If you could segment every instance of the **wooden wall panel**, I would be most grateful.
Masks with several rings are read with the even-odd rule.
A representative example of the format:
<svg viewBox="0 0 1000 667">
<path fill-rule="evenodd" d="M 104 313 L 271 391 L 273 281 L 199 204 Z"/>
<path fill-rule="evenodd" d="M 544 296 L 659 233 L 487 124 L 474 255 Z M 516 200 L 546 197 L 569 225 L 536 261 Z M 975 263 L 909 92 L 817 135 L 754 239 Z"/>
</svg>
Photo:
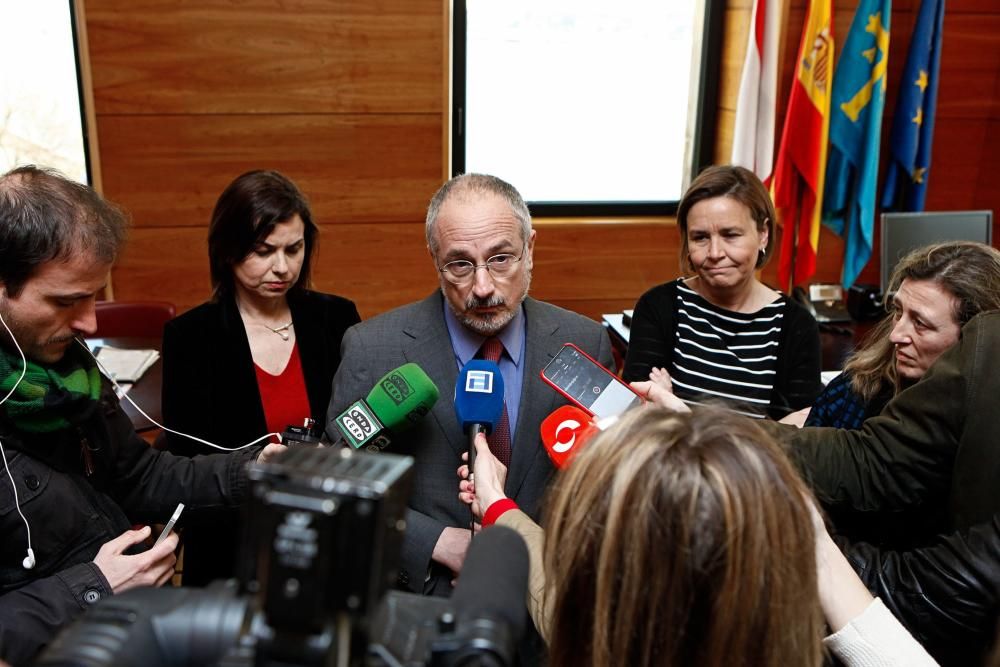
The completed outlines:
<svg viewBox="0 0 1000 667">
<path fill-rule="evenodd" d="M 344 295 L 358 303 L 362 316 L 368 317 L 428 293 L 437 285 L 437 278 L 425 247 L 423 224 L 415 222 L 408 224 L 355 224 L 321 225 L 317 256 L 314 261 L 313 281 L 315 289 Z M 126 249 L 116 268 L 116 299 L 158 298 L 174 302 L 182 311 L 208 299 L 211 293 L 204 228 L 188 227 L 138 228 L 133 231 Z"/>
<path fill-rule="evenodd" d="M 154 1 L 150 0 L 87 0 L 87 16 L 95 90 L 99 113 L 251 113 L 412 112 L 435 113 L 441 112 L 440 73 L 442 69 L 441 1 L 418 0 L 346 1 L 312 0 L 239 2 L 235 0 Z"/>
<path fill-rule="evenodd" d="M 946 118 L 967 118 L 992 119 L 1000 115 L 1000 99 L 996 96 L 997 84 L 1000 80 L 1000 6 L 995 6 L 992 13 L 957 13 L 952 4 L 948 4 L 945 17 L 945 42 L 942 53 L 940 86 L 938 104 L 938 116 Z M 940 145 L 936 138 L 936 147 Z"/>
<path fill-rule="evenodd" d="M 310 198 L 317 222 L 422 221 L 427 202 L 440 183 L 440 165 L 428 157 L 441 155 L 440 117 L 436 115 L 363 114 L 271 115 L 227 115 L 203 114 L 178 116 L 100 115 L 98 121 L 107 194 L 131 211 L 136 226 L 207 225 L 217 197 L 228 183 L 241 173 L 254 168 L 273 168 L 289 175 Z"/>
<path fill-rule="evenodd" d="M 721 108 L 717 112 L 717 120 L 716 143 L 714 154 L 715 164 L 728 164 L 731 160 L 733 139 L 734 135 L 735 111 Z"/>
<path fill-rule="evenodd" d="M 220 192 L 236 175 L 254 168 L 276 168 L 291 177 L 309 197 L 323 233 L 315 276 L 317 287 L 353 297 L 367 316 L 426 293 L 436 280 L 425 258 L 422 221 L 428 199 L 441 182 L 443 146 L 443 95 L 446 3 L 439 0 L 87 0 L 87 21 L 105 194 L 132 212 L 134 227 L 128 249 L 113 274 L 117 299 L 162 297 L 185 309 L 206 299 L 209 293 L 205 241 L 210 213 Z"/>
<path fill-rule="evenodd" d="M 601 313 L 631 308 L 645 289 L 679 275 L 677 230 L 673 224 L 597 224 L 588 225 L 570 224 L 543 224 L 538 227 L 532 288 L 532 295 L 599 319 Z M 352 298 L 365 318 L 425 296 L 437 286 L 438 278 L 425 246 L 423 224 L 344 223 L 320 225 L 320 239 L 313 272 L 314 288 Z M 181 312 L 208 299 L 211 292 L 204 228 L 189 226 L 135 229 L 117 266 L 116 295 L 118 299 L 160 299 L 173 301 Z M 630 260 L 621 259 L 627 251 Z"/>
<path fill-rule="evenodd" d="M 735 111 L 742 69 L 746 53 L 747 34 L 750 28 L 751 12 L 746 8 L 727 8 L 724 17 L 724 31 L 727 36 L 732 35 L 732 39 L 723 40 L 721 59 L 719 101 L 719 108 L 728 110 Z M 738 39 L 738 35 L 743 35 L 743 39 Z"/>
<path fill-rule="evenodd" d="M 87 0 L 87 20 L 105 193 L 132 211 L 136 225 L 127 251 L 114 275 L 117 298 L 165 298 L 187 308 L 208 298 L 208 283 L 204 241 L 209 212 L 223 186 L 245 169 L 268 167 L 288 172 L 311 198 L 323 231 L 315 276 L 317 287 L 354 298 L 365 318 L 427 294 L 437 282 L 423 243 L 423 210 L 446 170 L 447 0 Z M 1000 208 L 994 174 L 1000 169 L 1000 9 L 995 0 L 949 0 L 929 208 Z M 631 306 L 645 289 L 679 274 L 676 226 L 660 220 L 609 221 L 540 221 L 532 294 L 591 316 Z M 735 101 L 753 0 L 728 0 L 724 26 L 716 159 L 729 160 Z M 920 0 L 895 0 L 889 85 L 896 86 Z M 782 118 L 807 0 L 791 0 L 784 44 L 778 107 Z M 843 242 L 823 229 L 817 280 L 838 281 Z M 857 1 L 834 0 L 838 42 L 842 44 Z M 877 260 L 863 271 L 861 281 L 878 281 Z M 772 261 L 762 275 L 773 285 L 776 263 Z M 886 128 L 894 106 L 894 90 L 889 92 Z"/>
<path fill-rule="evenodd" d="M 633 307 L 639 296 L 649 288 L 679 275 L 679 240 L 676 226 L 671 223 L 592 223 L 549 225 L 539 222 L 535 253 L 535 264 L 531 295 L 597 319 L 603 314 Z"/>
</svg>

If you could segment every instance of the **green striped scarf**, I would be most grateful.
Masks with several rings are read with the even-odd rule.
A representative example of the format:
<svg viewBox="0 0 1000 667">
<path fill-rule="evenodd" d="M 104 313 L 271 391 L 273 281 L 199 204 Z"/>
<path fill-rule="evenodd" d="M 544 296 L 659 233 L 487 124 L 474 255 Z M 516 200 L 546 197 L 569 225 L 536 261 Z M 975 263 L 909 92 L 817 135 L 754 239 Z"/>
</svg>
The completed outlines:
<svg viewBox="0 0 1000 667">
<path fill-rule="evenodd" d="M 29 359 L 25 375 L 13 394 L 0 408 L 8 420 L 19 430 L 32 433 L 49 433 L 64 429 L 80 421 L 90 414 L 101 392 L 101 377 L 95 362 L 87 352 L 77 345 L 72 345 L 60 361 L 50 366 L 44 366 Z M 4 346 L 0 346 L 0 400 L 4 397 L 16 383 L 24 366 L 19 354 L 13 353 Z"/>
</svg>

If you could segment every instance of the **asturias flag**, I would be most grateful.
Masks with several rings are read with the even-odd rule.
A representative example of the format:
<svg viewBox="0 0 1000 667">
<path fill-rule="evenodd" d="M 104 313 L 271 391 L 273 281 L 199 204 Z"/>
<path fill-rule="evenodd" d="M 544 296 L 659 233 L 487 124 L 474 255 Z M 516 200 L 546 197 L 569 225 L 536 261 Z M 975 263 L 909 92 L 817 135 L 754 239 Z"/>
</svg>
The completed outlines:
<svg viewBox="0 0 1000 667">
<path fill-rule="evenodd" d="M 909 211 L 923 211 L 929 175 L 938 82 L 944 9 L 944 0 L 923 0 L 914 30 L 900 84 L 890 141 L 890 158 L 882 200 L 884 210 Z"/>
<path fill-rule="evenodd" d="M 845 289 L 851 286 L 871 255 L 874 225 L 881 130 L 885 98 L 890 35 L 891 0 L 861 0 L 838 62 L 834 78 L 829 133 L 829 158 L 826 175 L 826 188 L 823 201 L 823 222 L 846 240 L 842 282 Z"/>
<path fill-rule="evenodd" d="M 815 271 L 825 173 L 830 103 L 830 84 L 834 53 L 831 0 L 811 0 L 800 43 L 795 74 L 792 84 L 780 146 L 773 173 L 772 192 L 775 205 L 781 212 L 784 227 L 778 272 L 781 288 L 807 280 Z"/>
</svg>

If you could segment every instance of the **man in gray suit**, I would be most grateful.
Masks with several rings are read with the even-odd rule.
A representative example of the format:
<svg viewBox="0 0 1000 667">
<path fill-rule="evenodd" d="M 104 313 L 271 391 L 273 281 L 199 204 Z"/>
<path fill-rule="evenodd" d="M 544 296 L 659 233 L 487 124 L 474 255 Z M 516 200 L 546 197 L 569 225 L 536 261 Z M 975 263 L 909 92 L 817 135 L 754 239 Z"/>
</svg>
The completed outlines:
<svg viewBox="0 0 1000 667">
<path fill-rule="evenodd" d="M 491 446 L 505 451 L 510 460 L 505 493 L 533 518 L 538 519 L 540 499 L 554 470 L 540 441 L 540 421 L 565 401 L 541 380 L 538 373 L 566 342 L 573 342 L 610 368 L 612 363 L 610 342 L 601 325 L 577 314 L 527 297 L 531 275 L 535 237 L 527 207 L 515 187 L 493 176 L 466 174 L 447 181 L 432 198 L 426 218 L 427 247 L 440 277 L 440 289 L 423 299 L 349 328 L 342 342 L 342 362 L 333 382 L 333 396 L 328 413 L 331 420 L 369 391 L 380 376 L 406 362 L 416 362 L 438 386 L 442 396 L 430 414 L 410 431 L 394 439 L 388 450 L 415 457 L 415 489 L 409 504 L 399 583 L 417 593 L 450 596 L 452 581 L 461 568 L 470 541 L 469 508 L 458 500 L 456 472 L 468 442 L 457 422 L 452 397 L 458 372 L 469 359 L 497 357 L 504 381 L 507 436 L 491 436 Z M 336 426 L 330 421 L 326 431 L 336 440 Z"/>
</svg>

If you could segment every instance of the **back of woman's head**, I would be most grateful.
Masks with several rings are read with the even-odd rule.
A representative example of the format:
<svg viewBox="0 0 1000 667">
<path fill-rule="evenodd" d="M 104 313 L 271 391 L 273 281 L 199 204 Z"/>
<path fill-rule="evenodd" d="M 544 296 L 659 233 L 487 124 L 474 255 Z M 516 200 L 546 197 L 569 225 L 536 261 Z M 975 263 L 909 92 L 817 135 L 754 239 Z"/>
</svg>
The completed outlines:
<svg viewBox="0 0 1000 667">
<path fill-rule="evenodd" d="M 968 241 L 952 241 L 918 248 L 905 255 L 897 264 L 890 278 L 886 300 L 887 306 L 892 304 L 891 298 L 905 280 L 931 282 L 955 298 L 954 321 L 961 327 L 980 312 L 1000 309 L 1000 251 L 984 244 Z M 845 369 L 851 373 L 853 390 L 867 400 L 871 400 L 886 384 L 898 388 L 899 381 L 895 368 L 894 346 L 888 337 L 895 323 L 893 317 L 887 317 L 873 328 L 859 351 L 846 362 Z"/>
<path fill-rule="evenodd" d="M 713 408 L 682 415 L 647 406 L 629 413 L 612 428 L 590 441 L 556 482 L 547 505 L 545 563 L 551 597 L 551 663 L 559 667 L 571 665 L 816 665 L 820 656 L 821 620 L 817 594 L 813 529 L 802 483 L 779 447 L 752 421 Z"/>
</svg>

